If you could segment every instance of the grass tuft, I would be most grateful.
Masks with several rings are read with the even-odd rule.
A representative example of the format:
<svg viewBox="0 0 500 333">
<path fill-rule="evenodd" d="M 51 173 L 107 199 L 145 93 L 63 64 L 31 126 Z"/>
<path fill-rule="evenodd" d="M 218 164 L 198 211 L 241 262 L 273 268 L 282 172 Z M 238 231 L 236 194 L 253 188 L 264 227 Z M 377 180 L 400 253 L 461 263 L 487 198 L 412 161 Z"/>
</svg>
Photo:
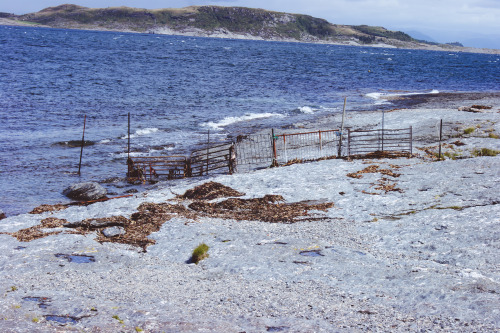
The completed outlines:
<svg viewBox="0 0 500 333">
<path fill-rule="evenodd" d="M 468 135 L 469 134 L 473 133 L 475 130 L 475 128 L 474 127 L 470 127 L 465 129 L 464 130 L 464 134 Z"/>
<path fill-rule="evenodd" d="M 209 248 L 209 246 L 204 243 L 202 243 L 196 247 L 193 251 L 192 256 L 190 262 L 197 264 L 202 260 L 208 258 L 209 256 L 208 252 Z"/>
<path fill-rule="evenodd" d="M 475 149 L 473 150 L 472 155 L 477 157 L 482 156 L 498 156 L 496 155 L 500 154 L 500 150 L 496 150 L 487 148 L 483 148 L 479 149 Z"/>
</svg>

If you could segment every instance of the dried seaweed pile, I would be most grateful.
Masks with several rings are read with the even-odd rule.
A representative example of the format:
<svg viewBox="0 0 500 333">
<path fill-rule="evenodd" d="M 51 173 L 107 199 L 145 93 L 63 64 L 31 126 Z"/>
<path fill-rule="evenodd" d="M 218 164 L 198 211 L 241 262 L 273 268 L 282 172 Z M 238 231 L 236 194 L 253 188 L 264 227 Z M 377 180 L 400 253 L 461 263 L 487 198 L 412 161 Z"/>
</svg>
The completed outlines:
<svg viewBox="0 0 500 333">
<path fill-rule="evenodd" d="M 47 232 L 43 230 L 45 229 L 58 228 L 63 226 L 67 221 L 63 219 L 54 218 L 54 216 L 41 220 L 41 224 L 20 230 L 16 232 L 10 233 L 1 233 L 4 234 L 8 234 L 16 238 L 22 242 L 27 242 L 52 235 L 61 233 L 63 231 L 53 231 Z"/>
<path fill-rule="evenodd" d="M 43 204 L 33 209 L 29 214 L 41 214 L 45 212 L 51 212 L 60 211 L 65 209 L 69 206 L 63 204 L 59 204 L 51 205 L 47 204 Z"/>
<path fill-rule="evenodd" d="M 370 165 L 364 169 L 353 173 L 348 173 L 347 176 L 352 178 L 359 179 L 363 177 L 363 174 L 370 173 L 378 173 L 396 178 L 401 175 L 397 173 L 390 169 L 382 169 L 377 165 Z M 388 177 L 383 177 L 378 180 L 376 184 L 373 184 L 375 190 L 383 191 L 386 193 L 393 191 L 402 193 L 403 191 L 399 188 L 396 187 L 397 183 L 391 181 Z M 381 193 L 369 192 L 363 190 L 362 193 L 369 194 L 376 195 Z M 391 165 L 391 167 L 395 168 L 399 168 L 399 166 Z"/>
<path fill-rule="evenodd" d="M 183 199 L 200 200 L 211 200 L 219 198 L 230 197 L 238 197 L 246 195 L 229 187 L 219 183 L 211 181 L 186 191 L 184 195 L 179 197 Z"/>
<path fill-rule="evenodd" d="M 370 173 L 379 173 L 393 177 L 398 177 L 401 175 L 396 173 L 390 169 L 382 169 L 377 165 L 370 165 L 364 169 L 356 172 L 354 173 L 348 173 L 347 176 L 353 178 L 359 179 L 363 177 L 363 174 Z M 392 166 L 396 168 L 398 167 L 396 166 Z"/>
<path fill-rule="evenodd" d="M 333 207 L 333 203 L 329 203 L 311 204 L 303 202 L 293 203 L 284 203 L 283 197 L 279 195 L 267 195 L 262 198 L 248 199 L 231 198 L 220 202 L 213 203 L 201 201 L 195 202 L 189 205 L 189 208 L 205 215 L 218 218 L 240 220 L 253 220 L 276 223 L 291 223 L 298 222 L 300 217 L 308 216 L 310 210 L 318 210 L 325 211 L 329 208 Z"/>
<path fill-rule="evenodd" d="M 245 199 L 233 198 L 244 194 L 224 185 L 213 182 L 209 182 L 189 190 L 178 198 L 185 199 L 195 199 L 186 207 L 182 202 L 177 204 L 163 203 L 144 203 L 139 206 L 137 211 L 128 218 L 121 216 L 116 216 L 105 218 L 93 218 L 69 224 L 66 220 L 51 217 L 44 219 L 40 225 L 21 230 L 17 232 L 9 234 L 21 241 L 28 241 L 54 234 L 65 232 L 84 234 L 91 232 L 97 232 L 97 242 L 111 242 L 127 244 L 139 247 L 146 251 L 147 246 L 154 244 L 154 240 L 147 237 L 152 233 L 159 231 L 163 224 L 175 217 L 179 217 L 195 221 L 202 217 L 210 217 L 239 220 L 252 220 L 277 223 L 291 223 L 302 221 L 301 217 L 311 220 L 317 219 L 308 215 L 311 210 L 324 211 L 332 207 L 334 203 L 317 203 L 313 204 L 308 202 L 286 203 L 283 197 L 279 195 L 266 195 L 262 198 Z M 114 227 L 118 232 L 112 236 L 106 235 L 106 231 Z M 48 228 L 62 228 L 67 228 L 47 233 L 43 229 Z M 225 197 L 234 197 L 215 203 L 208 201 Z"/>
</svg>

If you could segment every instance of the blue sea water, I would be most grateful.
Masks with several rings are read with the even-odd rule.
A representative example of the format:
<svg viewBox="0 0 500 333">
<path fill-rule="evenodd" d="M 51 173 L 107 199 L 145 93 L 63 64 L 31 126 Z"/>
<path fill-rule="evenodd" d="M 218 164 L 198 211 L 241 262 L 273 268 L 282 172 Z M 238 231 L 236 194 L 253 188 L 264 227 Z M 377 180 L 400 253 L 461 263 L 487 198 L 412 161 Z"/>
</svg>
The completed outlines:
<svg viewBox="0 0 500 333">
<path fill-rule="evenodd" d="M 132 138 L 132 153 L 137 154 L 161 153 L 165 154 L 184 153 L 206 138 L 207 131 L 211 130 L 212 139 L 224 139 L 229 135 L 248 133 L 264 128 L 276 128 L 341 111 L 344 96 L 349 98 L 348 109 L 359 111 L 373 108 L 375 100 L 366 94 L 396 90 L 408 92 L 499 91 L 500 61 L 499 55 L 456 53 L 359 47 L 189 37 L 0 26 L 0 209 L 10 215 L 26 212 L 42 203 L 66 202 L 61 190 L 73 183 L 83 181 L 102 181 L 114 177 L 123 177 L 126 173 L 127 129 L 127 113 L 131 114 Z M 81 175 L 77 176 L 80 148 L 69 147 L 66 142 L 81 139 L 85 115 L 87 120 L 85 138 L 96 143 L 84 149 Z M 106 185 L 110 191 L 120 195 L 126 189 L 121 182 Z"/>
</svg>

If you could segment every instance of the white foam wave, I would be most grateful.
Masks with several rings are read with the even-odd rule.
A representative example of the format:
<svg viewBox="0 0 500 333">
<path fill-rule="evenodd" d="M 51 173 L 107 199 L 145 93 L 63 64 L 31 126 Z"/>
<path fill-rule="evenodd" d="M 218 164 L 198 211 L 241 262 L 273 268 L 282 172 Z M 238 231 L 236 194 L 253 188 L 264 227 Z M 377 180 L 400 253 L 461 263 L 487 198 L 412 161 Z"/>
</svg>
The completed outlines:
<svg viewBox="0 0 500 333">
<path fill-rule="evenodd" d="M 254 120 L 257 119 L 275 117 L 283 117 L 283 115 L 274 113 L 250 113 L 252 114 L 247 114 L 243 116 L 237 117 L 227 117 L 218 122 L 207 122 L 200 125 L 203 127 L 207 127 L 216 130 L 222 130 L 226 126 L 231 125 L 235 123 Z"/>
<path fill-rule="evenodd" d="M 147 135 L 159 131 L 159 129 L 157 128 L 143 128 L 145 129 L 140 129 L 138 130 L 134 133 L 130 135 L 130 138 L 135 138 L 139 136 Z M 122 139 L 126 139 L 129 137 L 126 135 L 122 137 L 120 138 Z"/>
<path fill-rule="evenodd" d="M 306 114 L 312 114 L 316 111 L 318 110 L 316 109 L 314 109 L 308 106 L 302 106 L 304 107 L 299 107 L 298 110 L 303 113 Z"/>
</svg>

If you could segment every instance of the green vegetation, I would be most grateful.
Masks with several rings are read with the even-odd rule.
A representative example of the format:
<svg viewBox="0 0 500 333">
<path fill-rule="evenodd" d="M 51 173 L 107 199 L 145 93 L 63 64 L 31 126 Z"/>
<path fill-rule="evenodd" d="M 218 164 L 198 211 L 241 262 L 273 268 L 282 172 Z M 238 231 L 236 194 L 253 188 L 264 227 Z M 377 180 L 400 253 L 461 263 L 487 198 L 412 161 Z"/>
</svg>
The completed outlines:
<svg viewBox="0 0 500 333">
<path fill-rule="evenodd" d="M 483 148 L 479 149 L 475 149 L 473 150 L 472 155 L 477 157 L 482 156 L 498 156 L 496 155 L 500 154 L 500 150 L 496 150 L 487 148 Z"/>
<path fill-rule="evenodd" d="M 332 24 L 325 20 L 307 15 L 293 14 L 241 7 L 203 6 L 193 6 L 177 9 L 162 9 L 152 10 L 124 7 L 96 8 L 89 8 L 73 5 L 63 5 L 55 7 L 50 7 L 38 12 L 12 17 L 23 22 L 32 22 L 58 28 L 92 29 L 97 28 L 103 28 L 111 30 L 131 30 L 139 32 L 151 32 L 165 28 L 180 32 L 189 29 L 197 29 L 211 33 L 219 30 L 239 34 L 257 36 L 266 39 L 291 39 L 311 41 L 316 40 L 345 41 L 350 39 L 357 40 L 365 44 L 373 43 L 379 38 L 388 38 L 383 42 L 390 43 L 389 39 L 407 42 L 418 42 L 406 34 L 399 31 L 391 31 L 381 27 L 375 27 L 364 25 L 357 26 L 339 25 Z"/>
<path fill-rule="evenodd" d="M 455 160 L 459 157 L 463 155 L 459 152 L 452 151 L 448 151 L 442 154 L 444 155 L 444 156 L 450 159 Z"/>
<path fill-rule="evenodd" d="M 209 250 L 209 246 L 204 243 L 203 243 L 199 245 L 193 250 L 192 256 L 190 261 L 196 264 L 198 264 L 200 261 L 209 257 L 208 250 Z"/>
<path fill-rule="evenodd" d="M 417 41 L 407 34 L 403 32 L 399 31 L 391 31 L 386 29 L 382 27 L 378 27 L 363 25 L 358 26 L 353 26 L 354 29 L 367 35 L 369 35 L 367 38 L 375 40 L 374 36 L 375 37 L 384 37 L 386 38 L 409 42 L 413 42 Z"/>
<path fill-rule="evenodd" d="M 498 139 L 500 138 L 500 136 L 492 132 L 491 131 L 488 135 L 489 138 Z"/>
<path fill-rule="evenodd" d="M 122 324 L 125 322 L 121 319 L 120 319 L 118 315 L 113 315 L 112 318 L 117 320 L 120 324 Z"/>
<path fill-rule="evenodd" d="M 468 135 L 474 132 L 475 130 L 475 128 L 474 127 L 471 127 L 464 129 L 464 134 Z"/>
</svg>

